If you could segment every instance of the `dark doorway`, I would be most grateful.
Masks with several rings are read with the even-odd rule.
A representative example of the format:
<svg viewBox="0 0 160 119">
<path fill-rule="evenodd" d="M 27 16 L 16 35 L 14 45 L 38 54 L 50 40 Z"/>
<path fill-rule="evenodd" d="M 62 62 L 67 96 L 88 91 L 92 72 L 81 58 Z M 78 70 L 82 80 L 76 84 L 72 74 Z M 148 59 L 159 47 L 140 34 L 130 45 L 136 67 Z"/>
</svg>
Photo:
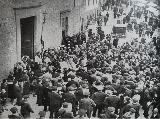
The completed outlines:
<svg viewBox="0 0 160 119">
<path fill-rule="evenodd" d="M 35 16 L 31 16 L 33 17 L 24 18 L 20 20 L 21 28 L 21 57 L 25 55 L 29 56 L 31 59 L 34 59 L 34 24 Z"/>
<path fill-rule="evenodd" d="M 83 32 L 84 28 L 83 29 L 84 25 L 84 18 L 82 18 L 81 27 L 81 32 Z"/>
</svg>

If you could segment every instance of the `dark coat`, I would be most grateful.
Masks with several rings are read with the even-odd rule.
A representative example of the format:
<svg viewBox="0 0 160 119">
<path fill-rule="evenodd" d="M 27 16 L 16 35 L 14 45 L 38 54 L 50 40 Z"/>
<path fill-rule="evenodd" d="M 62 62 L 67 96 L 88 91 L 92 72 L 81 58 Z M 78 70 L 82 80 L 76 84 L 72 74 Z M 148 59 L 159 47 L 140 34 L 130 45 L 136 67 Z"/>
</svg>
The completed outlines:
<svg viewBox="0 0 160 119">
<path fill-rule="evenodd" d="M 18 86 L 15 85 L 14 88 L 15 96 L 17 99 L 17 103 L 19 106 L 19 101 L 23 100 L 22 99 L 22 88 Z"/>
<path fill-rule="evenodd" d="M 30 116 L 30 112 L 34 113 L 34 112 L 31 107 L 29 103 L 25 101 L 22 101 L 21 105 L 21 109 L 20 112 L 21 110 L 21 115 L 25 118 L 29 118 Z"/>
<path fill-rule="evenodd" d="M 42 104 L 42 97 L 43 91 L 42 93 L 43 86 L 39 84 L 38 85 L 37 83 L 36 88 L 37 102 L 38 106 L 41 106 Z"/>
<path fill-rule="evenodd" d="M 118 105 L 120 98 L 116 96 L 109 96 L 111 97 L 106 97 L 104 101 L 105 108 L 106 107 L 111 107 L 118 108 Z"/>
<path fill-rule="evenodd" d="M 23 95 L 29 95 L 30 91 L 29 92 L 30 87 L 30 83 L 29 82 L 25 82 L 23 88 Z"/>
<path fill-rule="evenodd" d="M 62 104 L 62 97 L 57 93 L 53 92 L 49 92 L 48 95 L 50 99 L 50 111 L 52 111 L 57 110 L 57 111 L 61 108 Z"/>
<path fill-rule="evenodd" d="M 69 93 L 64 93 L 63 98 L 61 98 L 65 100 L 64 101 L 72 104 L 72 106 L 74 106 L 76 102 L 76 96 L 74 94 L 67 92 Z"/>
<path fill-rule="evenodd" d="M 75 93 L 75 94 L 77 101 L 80 101 L 83 97 L 83 91 L 81 87 L 80 89 L 78 89 Z"/>
<path fill-rule="evenodd" d="M 14 84 L 8 84 L 8 98 L 13 99 L 17 98 L 15 97 Z"/>
<path fill-rule="evenodd" d="M 49 103 L 50 100 L 48 94 L 48 93 L 52 91 L 50 89 L 45 87 L 45 88 L 42 89 L 42 103 L 45 107 L 45 105 L 49 106 L 50 102 Z"/>
<path fill-rule="evenodd" d="M 80 101 L 79 105 L 79 109 L 83 109 L 86 110 L 88 118 L 92 117 L 91 116 L 92 110 L 93 112 L 93 107 L 97 106 L 96 105 L 92 99 L 88 98 L 84 98 Z"/>
<path fill-rule="evenodd" d="M 93 102 L 94 101 L 96 105 L 102 105 L 106 96 L 107 95 L 103 92 L 98 92 L 94 93 L 91 97 L 92 100 L 93 98 Z"/>
</svg>

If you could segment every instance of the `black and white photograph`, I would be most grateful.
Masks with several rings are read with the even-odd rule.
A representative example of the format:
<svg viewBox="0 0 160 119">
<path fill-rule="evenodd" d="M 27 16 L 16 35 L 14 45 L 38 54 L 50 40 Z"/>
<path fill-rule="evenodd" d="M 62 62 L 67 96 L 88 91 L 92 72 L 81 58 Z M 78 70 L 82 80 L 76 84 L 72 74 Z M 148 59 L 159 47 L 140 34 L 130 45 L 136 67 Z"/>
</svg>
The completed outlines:
<svg viewBox="0 0 160 119">
<path fill-rule="evenodd" d="M 0 119 L 69 119 L 67 118 L 76 119 L 160 119 L 160 0 L 0 0 L 0 90 Z"/>
</svg>

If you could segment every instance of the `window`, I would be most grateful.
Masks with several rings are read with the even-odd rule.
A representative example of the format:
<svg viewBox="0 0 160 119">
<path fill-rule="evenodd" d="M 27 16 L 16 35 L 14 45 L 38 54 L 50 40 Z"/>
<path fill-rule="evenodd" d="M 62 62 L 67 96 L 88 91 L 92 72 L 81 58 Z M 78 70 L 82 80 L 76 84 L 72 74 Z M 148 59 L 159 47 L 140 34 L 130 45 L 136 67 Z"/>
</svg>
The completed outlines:
<svg viewBox="0 0 160 119">
<path fill-rule="evenodd" d="M 93 6 L 94 4 L 94 0 L 93 1 Z"/>
<path fill-rule="evenodd" d="M 89 7 L 90 0 L 88 0 L 88 5 Z"/>
<path fill-rule="evenodd" d="M 97 0 L 96 0 L 96 4 L 97 4 Z"/>
</svg>

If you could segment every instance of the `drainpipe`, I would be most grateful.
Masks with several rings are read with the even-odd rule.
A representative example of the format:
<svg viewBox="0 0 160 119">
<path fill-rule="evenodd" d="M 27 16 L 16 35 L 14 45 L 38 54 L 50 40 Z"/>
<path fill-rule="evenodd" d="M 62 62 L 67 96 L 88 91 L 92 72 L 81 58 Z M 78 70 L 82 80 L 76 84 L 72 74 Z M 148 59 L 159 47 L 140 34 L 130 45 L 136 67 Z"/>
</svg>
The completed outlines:
<svg viewBox="0 0 160 119">
<path fill-rule="evenodd" d="M 15 11 L 14 14 L 15 12 L 15 18 L 16 28 L 16 59 L 18 63 L 18 48 L 17 47 L 18 47 L 17 34 L 17 22 L 16 15 L 16 10 L 13 11 Z"/>
</svg>

